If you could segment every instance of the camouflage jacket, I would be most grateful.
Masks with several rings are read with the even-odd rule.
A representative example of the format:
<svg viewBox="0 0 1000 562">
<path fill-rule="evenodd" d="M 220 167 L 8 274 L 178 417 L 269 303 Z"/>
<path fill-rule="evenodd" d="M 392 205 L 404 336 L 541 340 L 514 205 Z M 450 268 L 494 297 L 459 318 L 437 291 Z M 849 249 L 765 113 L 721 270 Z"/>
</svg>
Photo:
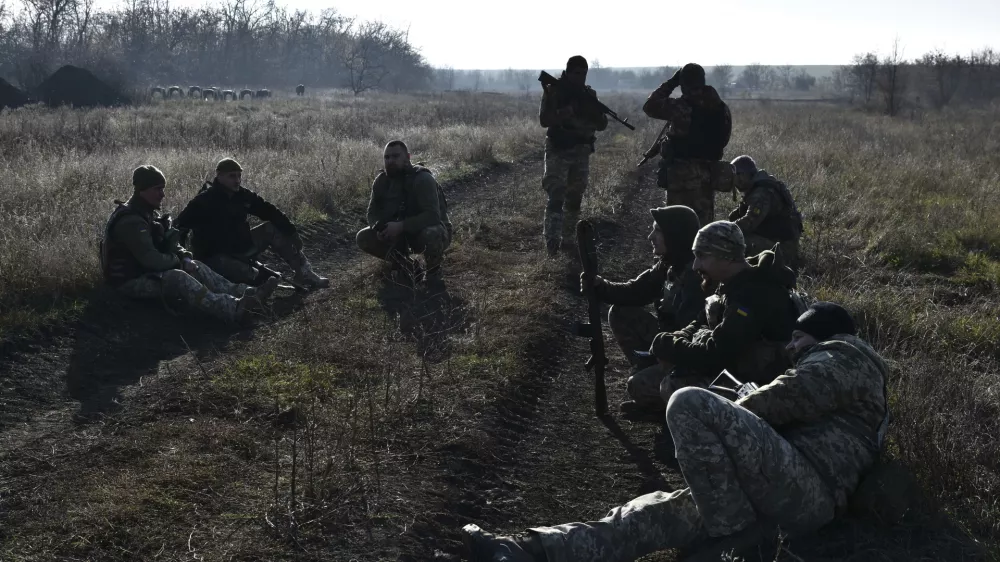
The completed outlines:
<svg viewBox="0 0 1000 562">
<path fill-rule="evenodd" d="M 869 345 L 856 336 L 836 335 L 801 352 L 794 368 L 737 402 L 772 426 L 807 458 L 830 487 L 838 508 L 843 509 L 863 474 L 876 460 L 880 446 L 879 433 L 888 416 L 885 385 L 888 375 L 888 365 Z"/>
<path fill-rule="evenodd" d="M 105 281 L 114 286 L 118 285 L 151 272 L 161 272 L 180 267 L 182 258 L 190 258 L 191 254 L 177 242 L 177 237 L 168 237 L 159 213 L 138 196 L 134 194 L 126 203 L 120 204 L 108 219 L 105 229 L 105 235 L 101 245 L 101 260 Z"/>
<path fill-rule="evenodd" d="M 776 262 L 774 252 L 766 251 L 749 259 L 750 267 L 719 286 L 714 295 L 706 299 L 704 309 L 696 320 L 680 331 L 659 333 L 653 340 L 650 351 L 656 357 L 688 371 L 713 376 L 726 369 L 745 382 L 768 383 L 788 366 L 783 348 L 790 338 L 798 310 L 790 292 L 795 288 L 795 274 L 788 268 Z"/>
<path fill-rule="evenodd" d="M 561 95 L 559 91 L 554 88 L 544 88 L 539 109 L 539 121 L 541 126 L 547 128 L 547 136 L 557 148 L 568 148 L 580 144 L 588 144 L 594 141 L 595 132 L 606 130 L 608 123 L 608 118 L 599 110 L 575 100 L 567 99 Z M 557 111 L 567 106 L 573 108 L 573 115 L 563 119 L 557 115 Z M 596 92 L 587 85 L 585 89 L 586 94 L 597 98 Z"/>
<path fill-rule="evenodd" d="M 736 223 L 745 235 L 755 234 L 779 242 L 799 239 L 802 232 L 802 220 L 791 194 L 785 184 L 764 170 L 759 170 L 753 179 L 752 187 L 743 194 L 742 202 L 729 216 L 729 220 Z"/>
<path fill-rule="evenodd" d="M 660 331 L 672 331 L 681 329 L 695 320 L 703 309 L 706 296 L 702 290 L 700 277 L 692 268 L 690 262 L 677 266 L 671 266 L 659 259 L 654 265 L 630 281 L 617 283 L 607 281 L 595 290 L 599 299 L 603 302 L 615 305 L 642 306 L 655 303 Z"/>
<path fill-rule="evenodd" d="M 379 222 L 402 221 L 404 233 L 415 234 L 431 226 L 444 225 L 451 232 L 451 224 L 447 215 L 447 203 L 442 190 L 430 170 L 417 164 L 398 177 L 391 177 L 383 171 L 374 180 L 369 204 L 367 210 L 367 223 L 372 227 Z"/>
<path fill-rule="evenodd" d="M 731 112 L 713 87 L 709 86 L 700 89 L 697 94 L 690 94 L 675 98 L 670 97 L 675 88 L 665 83 L 651 93 L 643 106 L 643 112 L 649 117 L 668 121 L 667 136 L 670 140 L 671 151 L 674 158 L 689 159 L 719 160 L 731 137 L 732 123 Z"/>
</svg>

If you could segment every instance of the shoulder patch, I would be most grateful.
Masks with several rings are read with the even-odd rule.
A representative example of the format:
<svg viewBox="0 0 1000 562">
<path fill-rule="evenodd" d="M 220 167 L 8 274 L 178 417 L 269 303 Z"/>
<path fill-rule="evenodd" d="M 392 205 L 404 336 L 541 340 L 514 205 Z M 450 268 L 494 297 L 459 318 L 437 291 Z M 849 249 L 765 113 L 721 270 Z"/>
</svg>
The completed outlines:
<svg viewBox="0 0 1000 562">
<path fill-rule="evenodd" d="M 749 316 L 749 309 L 745 308 L 747 307 L 738 307 L 736 311 L 739 316 L 745 317 Z"/>
</svg>

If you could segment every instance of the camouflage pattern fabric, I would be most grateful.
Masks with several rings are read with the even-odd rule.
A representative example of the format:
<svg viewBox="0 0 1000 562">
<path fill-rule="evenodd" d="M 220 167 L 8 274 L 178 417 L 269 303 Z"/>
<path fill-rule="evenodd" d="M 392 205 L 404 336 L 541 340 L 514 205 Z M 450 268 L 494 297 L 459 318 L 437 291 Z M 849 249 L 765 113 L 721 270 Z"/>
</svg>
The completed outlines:
<svg viewBox="0 0 1000 562">
<path fill-rule="evenodd" d="M 247 285 L 233 283 L 213 271 L 206 265 L 197 261 L 193 261 L 199 267 L 192 275 L 177 268 L 157 273 L 150 273 L 129 281 L 116 289 L 130 298 L 142 299 L 149 298 L 162 298 L 179 299 L 188 305 L 225 322 L 235 322 L 238 318 L 238 300 L 247 289 Z"/>
<path fill-rule="evenodd" d="M 635 354 L 635 350 L 648 351 L 653 339 L 660 332 L 658 320 L 643 307 L 614 305 L 609 310 L 608 325 L 616 341 L 633 367 L 632 372 L 626 383 L 626 389 L 630 398 L 636 402 L 654 404 L 661 406 L 665 404 L 660 397 L 660 386 L 665 374 L 663 367 L 652 357 L 641 357 Z"/>
<path fill-rule="evenodd" d="M 358 247 L 363 251 L 371 255 L 388 261 L 391 250 L 396 250 L 403 256 L 408 256 L 412 253 L 423 254 L 427 270 L 439 269 L 443 261 L 444 254 L 451 241 L 447 228 L 439 223 L 433 226 L 428 227 L 412 235 L 404 232 L 397 240 L 395 244 L 379 240 L 376 231 L 367 227 L 358 232 L 356 239 Z"/>
<path fill-rule="evenodd" d="M 715 221 L 702 227 L 698 232 L 695 238 L 692 249 L 697 253 L 701 253 L 732 261 L 742 261 L 745 255 L 745 240 L 742 232 L 736 224 L 728 221 Z"/>
<path fill-rule="evenodd" d="M 672 493 L 658 492 L 644 495 L 613 509 L 602 520 L 529 529 L 540 539 L 549 562 L 626 562 L 663 549 L 690 547 L 707 538 L 728 535 L 743 529 L 760 519 L 771 521 L 794 533 L 813 530 L 830 521 L 835 515 L 834 501 L 822 478 L 806 457 L 766 422 L 746 409 L 703 389 L 687 387 L 674 394 L 667 406 L 666 420 L 675 444 L 677 461 L 689 487 Z"/>
<path fill-rule="evenodd" d="M 711 162 L 688 160 L 673 160 L 668 164 L 666 172 L 667 181 L 666 194 L 666 205 L 681 205 L 689 207 L 695 211 L 702 225 L 707 225 L 715 220 L 715 191 L 712 186 L 711 167 Z"/>
<path fill-rule="evenodd" d="M 271 222 L 265 222 L 249 230 L 253 242 L 254 250 L 251 254 L 244 257 L 239 257 L 220 254 L 212 255 L 204 260 L 210 268 L 227 279 L 235 283 L 253 283 L 258 273 L 256 268 L 251 267 L 249 261 L 256 258 L 267 249 L 271 249 L 296 272 L 300 271 L 303 266 L 307 261 L 303 253 L 295 248 L 290 237 L 280 231 Z"/>
<path fill-rule="evenodd" d="M 544 168 L 542 186 L 547 195 L 547 202 L 544 215 L 543 234 L 547 242 L 559 246 L 564 234 L 564 225 L 568 228 L 575 226 L 589 178 L 589 161 L 591 150 L 590 144 L 582 144 L 566 149 L 556 149 L 550 140 L 546 138 Z"/>
</svg>

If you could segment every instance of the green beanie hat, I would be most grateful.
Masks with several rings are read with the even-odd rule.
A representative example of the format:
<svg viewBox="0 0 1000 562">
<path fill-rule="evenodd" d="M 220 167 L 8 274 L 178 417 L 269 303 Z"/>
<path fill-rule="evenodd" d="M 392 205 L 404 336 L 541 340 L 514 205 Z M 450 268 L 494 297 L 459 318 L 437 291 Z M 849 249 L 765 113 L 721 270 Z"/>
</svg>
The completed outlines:
<svg viewBox="0 0 1000 562">
<path fill-rule="evenodd" d="M 159 169 L 152 165 L 145 165 L 137 168 L 133 171 L 132 178 L 132 183 L 136 191 L 142 191 L 149 188 L 158 186 L 165 185 L 165 176 Z"/>
<path fill-rule="evenodd" d="M 235 172 L 242 172 L 242 167 L 234 158 L 223 158 L 217 165 L 216 172 L 219 174 L 225 174 Z"/>
</svg>

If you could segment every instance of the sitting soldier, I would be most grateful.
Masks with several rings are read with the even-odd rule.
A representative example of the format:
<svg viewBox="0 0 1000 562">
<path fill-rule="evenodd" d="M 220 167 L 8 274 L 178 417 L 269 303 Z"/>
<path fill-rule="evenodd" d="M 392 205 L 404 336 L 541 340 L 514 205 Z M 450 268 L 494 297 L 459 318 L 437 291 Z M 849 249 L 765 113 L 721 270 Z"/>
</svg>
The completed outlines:
<svg viewBox="0 0 1000 562">
<path fill-rule="evenodd" d="M 748 260 L 744 257 L 745 245 L 740 229 L 733 222 L 717 221 L 700 228 L 693 243 L 694 258 L 693 267 L 703 278 L 706 284 L 719 284 L 714 294 L 707 298 L 704 309 L 696 321 L 679 331 L 659 333 L 653 340 L 650 350 L 669 375 L 663 379 L 660 390 L 665 404 L 673 392 L 684 386 L 707 386 L 724 368 L 744 382 L 767 383 L 783 371 L 787 360 L 783 350 L 800 310 L 794 297 L 795 275 L 790 269 L 782 265 L 773 252 L 766 251 Z"/>
<path fill-rule="evenodd" d="M 699 276 L 692 267 L 694 257 L 691 248 L 700 224 L 696 213 L 687 206 L 670 206 L 650 210 L 654 220 L 653 228 L 648 237 L 657 260 L 655 264 L 634 279 L 623 283 L 610 282 L 597 275 L 590 281 L 581 273 L 581 288 L 584 293 L 592 290 L 601 302 L 612 304 L 609 312 L 608 323 L 615 338 L 633 368 L 627 383 L 627 390 L 631 400 L 620 405 L 621 412 L 631 416 L 650 411 L 661 419 L 665 404 L 660 395 L 660 386 L 665 374 L 660 365 L 647 351 L 657 333 L 681 330 L 697 319 L 704 306 L 706 295 Z M 655 303 L 656 317 L 649 313 L 644 306 Z"/>
<path fill-rule="evenodd" d="M 735 174 L 735 185 L 742 197 L 740 205 L 729 214 L 729 220 L 735 222 L 740 228 L 744 237 L 748 257 L 756 255 L 765 250 L 773 249 L 776 244 L 785 263 L 794 270 L 798 271 L 799 261 L 799 240 L 803 230 L 802 218 L 786 185 L 765 170 L 758 170 L 756 163 L 750 156 L 742 155 L 732 161 Z"/>
<path fill-rule="evenodd" d="M 832 303 L 817 303 L 797 320 L 787 348 L 796 360 L 794 368 L 734 403 L 705 389 L 688 388 L 678 391 L 667 404 L 666 423 L 675 444 L 677 462 L 688 487 L 669 493 L 658 491 L 635 498 L 598 521 L 532 528 L 520 536 L 494 536 L 471 524 L 462 529 L 471 562 L 627 562 L 664 549 L 698 549 L 702 555 L 737 537 L 746 544 L 774 538 L 774 527 L 794 536 L 818 529 L 846 510 L 849 496 L 855 491 L 862 476 L 877 461 L 888 424 L 886 387 L 888 364 L 866 343 L 855 335 L 855 324 L 845 309 Z"/>
<path fill-rule="evenodd" d="M 134 193 L 126 203 L 120 203 L 107 221 L 104 238 L 101 245 L 101 265 L 105 281 L 120 292 L 133 298 L 179 298 L 189 305 L 230 324 L 237 324 L 245 318 L 248 312 L 260 305 L 276 288 L 279 281 L 275 278 L 256 288 L 230 282 L 202 263 L 192 260 L 190 254 L 178 243 L 180 232 L 169 227 L 169 217 L 158 215 L 164 197 L 165 177 L 155 166 L 147 165 L 135 169 L 133 173 Z"/>
<path fill-rule="evenodd" d="M 242 168 L 236 160 L 227 157 L 218 163 L 214 180 L 204 185 L 196 196 L 177 217 L 176 228 L 192 231 L 194 256 L 206 263 L 229 280 L 239 283 L 259 284 L 266 275 L 253 265 L 257 257 L 269 247 L 294 270 L 294 283 L 313 288 L 329 287 L 329 280 L 314 273 L 310 263 L 302 251 L 302 241 L 295 226 L 283 212 L 254 192 L 241 185 Z M 251 214 L 264 222 L 251 229 L 247 219 Z"/>
<path fill-rule="evenodd" d="M 384 170 L 374 180 L 367 212 L 368 226 L 357 233 L 356 240 L 360 250 L 391 263 L 394 276 L 407 273 L 416 284 L 422 279 L 430 283 L 440 283 L 442 279 L 442 264 L 444 253 L 451 241 L 452 227 L 447 215 L 447 203 L 440 187 L 431 172 L 423 166 L 411 164 L 407 146 L 400 140 L 393 140 L 386 144 L 384 151 Z M 422 272 L 419 262 L 410 257 L 410 253 L 423 253 L 426 264 L 426 273 Z"/>
</svg>

